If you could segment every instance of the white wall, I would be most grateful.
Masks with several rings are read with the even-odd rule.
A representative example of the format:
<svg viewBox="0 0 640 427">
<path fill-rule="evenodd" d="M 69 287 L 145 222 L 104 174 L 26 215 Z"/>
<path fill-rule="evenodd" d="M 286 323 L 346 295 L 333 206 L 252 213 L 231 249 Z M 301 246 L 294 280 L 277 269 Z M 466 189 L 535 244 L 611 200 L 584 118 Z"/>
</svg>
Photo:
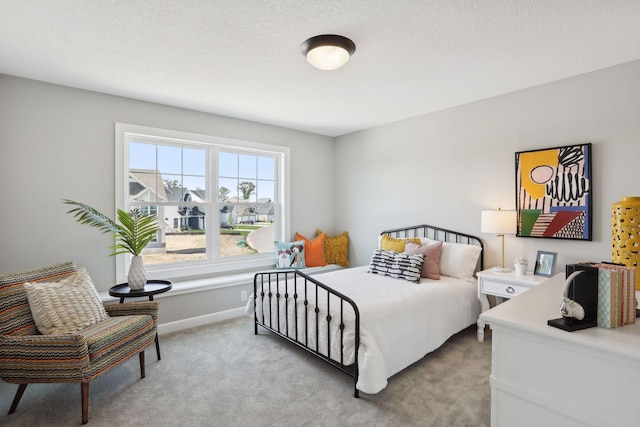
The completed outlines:
<svg viewBox="0 0 640 427">
<path fill-rule="evenodd" d="M 507 236 L 505 240 L 505 264 L 518 256 L 526 256 L 533 260 L 538 249 L 558 252 L 558 271 L 562 271 L 567 262 L 611 260 L 610 219 L 611 205 L 623 196 L 640 195 L 639 165 L 640 157 L 640 60 L 596 72 L 367 130 L 336 138 L 336 227 L 349 231 L 352 242 L 351 259 L 355 265 L 366 265 L 377 242 L 377 234 L 384 229 L 424 223 L 461 231 L 480 236 L 489 247 L 485 258 L 487 267 L 500 264 L 500 241 L 497 237 L 480 233 L 480 211 L 498 208 L 515 209 L 515 152 L 592 142 L 593 242 Z"/>
<path fill-rule="evenodd" d="M 115 260 L 109 256 L 110 237 L 89 227 L 78 224 L 66 212 L 70 209 L 60 201 L 67 198 L 87 203 L 106 213 L 115 211 L 115 173 L 114 122 L 120 122 L 260 142 L 291 147 L 291 238 L 296 231 L 312 236 L 317 228 L 333 230 L 333 139 L 313 134 L 86 91 L 8 76 L 0 74 L 0 193 L 2 200 L 0 211 L 0 273 L 8 273 L 70 260 L 86 267 L 101 292 L 115 284 Z M 226 288 L 221 290 L 164 298 L 160 321 L 165 322 L 242 306 L 239 288 Z"/>
</svg>

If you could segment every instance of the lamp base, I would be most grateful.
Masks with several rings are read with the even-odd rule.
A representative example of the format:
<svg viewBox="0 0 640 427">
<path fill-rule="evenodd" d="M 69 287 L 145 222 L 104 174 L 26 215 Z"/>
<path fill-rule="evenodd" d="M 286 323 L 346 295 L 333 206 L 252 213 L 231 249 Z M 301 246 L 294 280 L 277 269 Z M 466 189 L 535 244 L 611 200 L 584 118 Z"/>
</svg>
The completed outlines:
<svg viewBox="0 0 640 427">
<path fill-rule="evenodd" d="M 512 271 L 510 268 L 506 267 L 502 267 L 496 266 L 497 267 L 493 267 L 493 271 L 496 272 L 503 273 L 507 273 Z"/>
</svg>

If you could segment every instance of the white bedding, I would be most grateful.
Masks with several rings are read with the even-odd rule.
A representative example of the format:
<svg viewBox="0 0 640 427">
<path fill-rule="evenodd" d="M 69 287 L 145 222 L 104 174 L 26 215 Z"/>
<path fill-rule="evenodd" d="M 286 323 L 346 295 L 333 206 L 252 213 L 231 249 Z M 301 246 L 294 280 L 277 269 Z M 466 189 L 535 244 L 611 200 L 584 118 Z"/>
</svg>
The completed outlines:
<svg viewBox="0 0 640 427">
<path fill-rule="evenodd" d="M 371 394 L 379 392 L 386 387 L 388 378 L 420 359 L 443 344 L 449 337 L 476 322 L 480 313 L 480 304 L 477 298 L 477 286 L 474 280 L 465 280 L 442 276 L 440 280 L 423 279 L 418 283 L 367 273 L 368 266 L 364 266 L 315 275 L 314 278 L 349 297 L 357 304 L 360 314 L 359 376 L 356 386 L 358 390 Z M 276 309 L 276 297 L 272 297 L 272 328 L 279 324 L 282 332 L 294 338 L 296 332 L 292 326 L 294 317 L 293 290 L 288 289 L 289 297 L 286 310 L 289 314 L 287 323 L 285 314 L 284 285 L 279 284 L 281 293 L 279 315 Z M 343 365 L 353 364 L 354 356 L 353 314 L 345 307 L 345 343 Z M 333 338 L 340 335 L 338 305 L 331 301 L 332 328 L 331 359 L 340 360 L 339 340 Z M 315 314 L 311 307 L 308 325 L 308 347 L 315 348 Z M 326 322 L 320 321 L 319 326 L 319 352 L 327 356 Z M 326 297 L 322 293 L 319 297 L 320 319 L 326 318 Z M 265 296 L 264 304 L 257 304 L 258 320 L 262 319 L 262 310 L 268 308 L 268 300 Z M 304 341 L 304 322 L 299 322 L 297 340 Z M 304 319 L 304 306 L 299 298 L 297 306 L 298 316 Z M 250 298 L 246 313 L 253 315 L 253 298 Z M 276 286 L 275 280 L 272 284 L 272 290 L 275 296 Z M 268 317 L 264 322 L 270 324 Z M 310 307 L 316 306 L 312 301 Z"/>
</svg>

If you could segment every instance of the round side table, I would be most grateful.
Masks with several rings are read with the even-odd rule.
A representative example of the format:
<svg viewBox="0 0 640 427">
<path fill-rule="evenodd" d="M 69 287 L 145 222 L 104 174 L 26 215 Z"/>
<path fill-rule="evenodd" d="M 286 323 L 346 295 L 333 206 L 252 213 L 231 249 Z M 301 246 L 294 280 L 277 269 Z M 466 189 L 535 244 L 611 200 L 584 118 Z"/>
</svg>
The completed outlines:
<svg viewBox="0 0 640 427">
<path fill-rule="evenodd" d="M 128 284 L 129 283 L 124 283 L 114 286 L 109 289 L 109 295 L 120 298 L 120 303 L 123 303 L 126 298 L 149 297 L 149 301 L 154 301 L 153 296 L 162 293 L 166 292 L 172 289 L 172 282 L 164 280 L 148 280 L 144 288 L 140 290 L 132 290 Z M 155 342 L 158 361 L 161 357 L 159 344 L 158 333 L 156 332 Z"/>
</svg>

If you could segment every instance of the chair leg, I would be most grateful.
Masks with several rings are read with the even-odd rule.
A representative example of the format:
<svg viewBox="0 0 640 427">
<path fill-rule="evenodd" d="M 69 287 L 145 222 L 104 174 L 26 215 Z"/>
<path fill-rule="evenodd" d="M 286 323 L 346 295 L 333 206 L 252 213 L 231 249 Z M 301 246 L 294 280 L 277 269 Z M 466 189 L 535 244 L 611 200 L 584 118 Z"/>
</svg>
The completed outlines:
<svg viewBox="0 0 640 427">
<path fill-rule="evenodd" d="M 159 343 L 158 333 L 156 331 L 155 344 L 156 346 L 157 360 L 161 360 L 160 348 Z"/>
<path fill-rule="evenodd" d="M 20 384 L 16 393 L 8 414 L 10 414 L 14 413 L 28 384 L 24 383 L 25 384 Z"/>
<path fill-rule="evenodd" d="M 145 357 L 144 350 L 139 353 L 140 366 L 141 374 L 141 378 L 145 378 Z"/>
<path fill-rule="evenodd" d="M 82 382 L 81 385 L 82 412 L 82 424 L 84 424 L 88 423 L 88 414 L 89 392 L 89 382 Z"/>
</svg>

